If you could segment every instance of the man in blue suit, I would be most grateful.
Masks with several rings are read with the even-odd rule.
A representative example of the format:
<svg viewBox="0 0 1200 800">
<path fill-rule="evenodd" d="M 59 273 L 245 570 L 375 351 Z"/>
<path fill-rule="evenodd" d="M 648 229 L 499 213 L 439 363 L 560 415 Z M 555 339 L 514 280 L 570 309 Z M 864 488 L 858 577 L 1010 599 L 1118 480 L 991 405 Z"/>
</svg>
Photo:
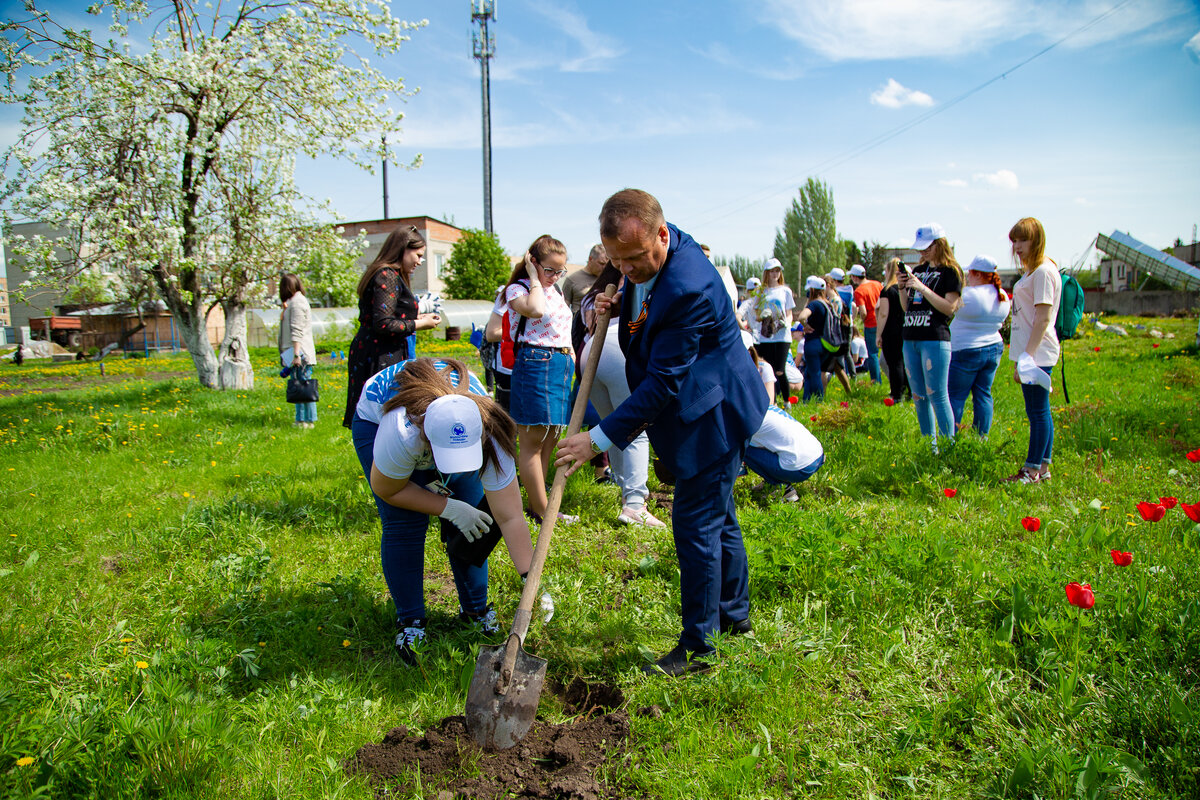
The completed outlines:
<svg viewBox="0 0 1200 800">
<path fill-rule="evenodd" d="M 733 307 L 719 274 L 692 238 L 666 222 L 657 199 L 642 190 L 624 189 L 606 200 L 600 216 L 600 234 L 611 262 L 627 277 L 620 301 L 619 345 L 624 353 L 631 396 L 595 428 L 560 441 L 557 465 L 575 468 L 611 446 L 626 447 L 645 430 L 657 454 L 676 477 L 672 524 L 681 575 L 682 632 L 676 647 L 647 669 L 676 676 L 709 668 L 699 657 L 713 651 L 711 636 L 718 631 L 737 634 L 750 632 L 747 560 L 732 496 L 746 440 L 760 427 L 769 403 L 757 371 L 742 342 Z M 596 310 L 603 313 L 609 302 L 598 296 Z"/>
</svg>

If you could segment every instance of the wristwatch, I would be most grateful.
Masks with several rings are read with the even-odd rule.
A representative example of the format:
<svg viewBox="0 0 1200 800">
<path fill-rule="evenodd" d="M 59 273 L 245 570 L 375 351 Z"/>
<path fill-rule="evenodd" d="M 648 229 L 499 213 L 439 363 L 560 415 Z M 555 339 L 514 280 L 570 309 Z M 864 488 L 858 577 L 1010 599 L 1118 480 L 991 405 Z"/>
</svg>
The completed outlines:
<svg viewBox="0 0 1200 800">
<path fill-rule="evenodd" d="M 599 456 L 603 451 L 596 440 L 589 437 L 592 453 Z"/>
</svg>

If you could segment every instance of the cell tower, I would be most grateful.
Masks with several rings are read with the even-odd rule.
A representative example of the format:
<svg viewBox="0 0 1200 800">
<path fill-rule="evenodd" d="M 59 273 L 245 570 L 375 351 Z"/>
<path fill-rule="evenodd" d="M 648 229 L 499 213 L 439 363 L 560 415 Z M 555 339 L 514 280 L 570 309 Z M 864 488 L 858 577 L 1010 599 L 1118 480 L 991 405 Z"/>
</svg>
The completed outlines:
<svg viewBox="0 0 1200 800">
<path fill-rule="evenodd" d="M 484 228 L 489 233 L 493 233 L 492 210 L 492 191 L 490 106 L 489 61 L 495 54 L 495 41 L 489 30 L 489 21 L 494 22 L 496 18 L 496 0 L 471 0 L 472 21 L 479 24 L 479 30 L 473 33 L 473 54 L 481 65 L 482 115 L 483 191 L 484 213 Z"/>
</svg>

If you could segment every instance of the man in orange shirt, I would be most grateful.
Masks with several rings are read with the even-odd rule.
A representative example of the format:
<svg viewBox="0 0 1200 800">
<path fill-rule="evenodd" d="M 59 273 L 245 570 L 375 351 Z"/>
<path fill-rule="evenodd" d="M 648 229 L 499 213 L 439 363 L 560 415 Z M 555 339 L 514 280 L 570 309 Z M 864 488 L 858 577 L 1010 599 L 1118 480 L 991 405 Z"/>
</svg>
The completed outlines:
<svg viewBox="0 0 1200 800">
<path fill-rule="evenodd" d="M 867 278 L 865 268 L 860 264 L 854 264 L 849 271 L 850 281 L 853 287 L 854 315 L 862 320 L 863 330 L 868 352 L 867 367 L 873 383 L 881 383 L 878 350 L 875 338 L 876 334 L 876 307 L 882 291 L 882 285 L 877 281 Z"/>
</svg>

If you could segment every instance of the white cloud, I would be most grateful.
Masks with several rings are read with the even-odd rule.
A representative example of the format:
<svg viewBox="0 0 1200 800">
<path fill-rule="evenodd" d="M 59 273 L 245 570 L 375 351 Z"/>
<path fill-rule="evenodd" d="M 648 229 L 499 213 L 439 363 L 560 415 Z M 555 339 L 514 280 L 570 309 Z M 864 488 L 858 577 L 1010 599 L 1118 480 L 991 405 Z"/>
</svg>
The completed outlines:
<svg viewBox="0 0 1200 800">
<path fill-rule="evenodd" d="M 926 107 L 934 105 L 934 99 L 927 93 L 905 87 L 894 79 L 889 78 L 885 86 L 874 92 L 870 96 L 870 103 L 888 108 L 897 109 L 909 105 L 926 106 Z"/>
<path fill-rule="evenodd" d="M 776 27 L 782 34 L 830 60 L 881 60 L 902 58 L 954 56 L 1031 36 L 1043 42 L 1055 41 L 1076 31 L 1085 23 L 1106 13 L 1112 6 L 1111 0 L 914 0 L 761 0 L 746 4 L 765 26 Z M 1069 47 L 1082 47 L 1131 36 L 1189 8 L 1183 0 L 1146 0 L 1120 9 L 1063 44 Z"/>
<path fill-rule="evenodd" d="M 992 173 L 975 173 L 972 177 L 974 181 L 984 183 L 997 188 L 1014 191 L 1019 187 L 1018 179 L 1016 175 L 1012 170 L 1002 169 Z"/>
<path fill-rule="evenodd" d="M 704 47 L 689 45 L 690 50 L 700 56 L 724 67 L 738 70 L 765 80 L 784 81 L 796 80 L 804 77 L 805 72 L 803 68 L 795 64 L 789 56 L 785 55 L 779 63 L 761 64 L 750 59 L 746 60 L 739 59 L 723 42 L 712 42 Z"/>
<path fill-rule="evenodd" d="M 956 188 L 964 188 L 968 186 L 967 180 L 959 179 L 951 179 L 947 180 L 943 180 L 939 181 L 939 184 L 947 187 Z"/>
<path fill-rule="evenodd" d="M 1183 46 L 1185 51 L 1194 63 L 1200 64 L 1200 31 Z"/>
<path fill-rule="evenodd" d="M 532 10 L 541 15 L 557 27 L 578 46 L 578 55 L 559 64 L 561 71 L 568 72 L 592 72 L 607 70 L 609 62 L 623 55 L 624 50 L 615 39 L 591 30 L 585 17 L 573 9 L 564 7 L 559 3 L 537 0 L 529 5 Z"/>
</svg>

